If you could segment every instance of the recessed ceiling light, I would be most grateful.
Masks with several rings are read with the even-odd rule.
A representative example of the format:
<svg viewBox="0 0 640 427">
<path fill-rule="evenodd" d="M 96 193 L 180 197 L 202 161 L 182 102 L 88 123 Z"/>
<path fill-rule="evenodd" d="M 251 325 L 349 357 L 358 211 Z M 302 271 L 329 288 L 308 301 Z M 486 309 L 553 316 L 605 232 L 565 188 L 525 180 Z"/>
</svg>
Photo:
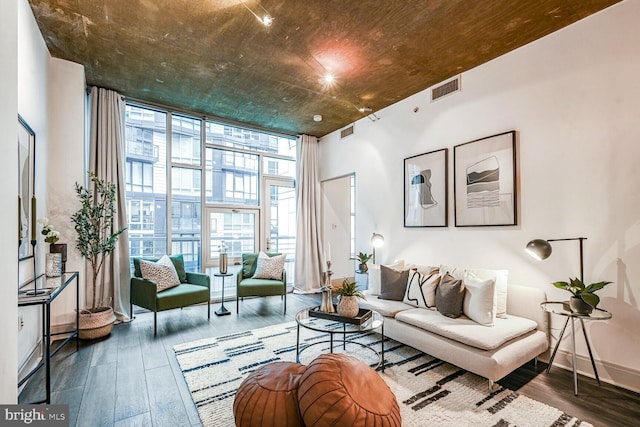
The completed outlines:
<svg viewBox="0 0 640 427">
<path fill-rule="evenodd" d="M 370 112 L 372 111 L 372 108 L 368 107 L 361 107 L 358 109 L 361 113 Z"/>
<path fill-rule="evenodd" d="M 319 122 L 323 120 L 323 119 L 322 115 L 318 114 L 317 114 L 313 116 L 313 120 L 316 122 Z"/>
<path fill-rule="evenodd" d="M 272 25 L 273 21 L 273 18 L 268 14 L 266 15 L 265 15 L 261 22 L 262 22 L 264 26 L 268 27 Z"/>
<path fill-rule="evenodd" d="M 331 84 L 335 81 L 335 77 L 330 73 L 328 73 L 323 77 L 323 81 L 327 84 Z"/>
</svg>

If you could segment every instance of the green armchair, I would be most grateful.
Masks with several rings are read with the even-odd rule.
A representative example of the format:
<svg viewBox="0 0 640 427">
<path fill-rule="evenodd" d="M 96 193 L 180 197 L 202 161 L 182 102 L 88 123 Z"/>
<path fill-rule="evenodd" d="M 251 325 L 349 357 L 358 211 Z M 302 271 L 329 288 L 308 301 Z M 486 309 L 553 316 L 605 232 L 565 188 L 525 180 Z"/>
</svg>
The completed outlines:
<svg viewBox="0 0 640 427">
<path fill-rule="evenodd" d="M 281 280 L 263 279 L 258 279 L 252 278 L 256 271 L 258 255 L 257 253 L 242 254 L 242 268 L 237 274 L 236 303 L 236 308 L 239 316 L 239 301 L 246 296 L 265 296 L 280 295 L 284 302 L 283 314 L 286 314 L 286 270 L 283 268 Z M 275 253 L 266 254 L 270 256 L 281 255 Z"/>
<path fill-rule="evenodd" d="M 142 278 L 140 267 L 140 259 L 156 262 L 158 258 L 147 257 L 133 258 L 134 268 L 134 275 L 131 279 L 130 288 L 130 306 L 132 315 L 134 304 L 154 312 L 154 336 L 157 336 L 157 312 L 207 302 L 208 319 L 210 319 L 210 277 L 206 274 L 189 272 L 185 272 L 182 254 L 169 257 L 176 268 L 181 284 L 158 293 L 155 281 Z"/>
</svg>

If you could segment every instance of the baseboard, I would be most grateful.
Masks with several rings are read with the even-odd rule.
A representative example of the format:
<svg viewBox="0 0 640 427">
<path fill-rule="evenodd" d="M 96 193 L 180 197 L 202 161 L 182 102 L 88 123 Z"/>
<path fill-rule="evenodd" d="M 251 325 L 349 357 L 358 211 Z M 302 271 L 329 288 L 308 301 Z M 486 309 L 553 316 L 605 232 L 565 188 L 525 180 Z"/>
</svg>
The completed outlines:
<svg viewBox="0 0 640 427">
<path fill-rule="evenodd" d="M 612 363 L 596 360 L 595 363 L 601 381 L 639 393 L 640 393 L 640 371 L 631 369 Z M 572 371 L 572 353 L 568 351 L 559 349 L 554 360 L 553 367 L 559 367 L 567 370 Z M 595 378 L 592 366 L 588 356 L 576 355 L 577 365 L 577 373 L 591 378 Z"/>
<path fill-rule="evenodd" d="M 19 379 L 23 378 L 42 361 L 41 346 L 42 340 L 40 338 L 37 343 L 31 350 L 26 359 L 18 369 L 18 377 Z M 29 380 L 28 379 L 18 390 L 18 394 L 22 391 L 24 387 L 28 384 Z"/>
</svg>

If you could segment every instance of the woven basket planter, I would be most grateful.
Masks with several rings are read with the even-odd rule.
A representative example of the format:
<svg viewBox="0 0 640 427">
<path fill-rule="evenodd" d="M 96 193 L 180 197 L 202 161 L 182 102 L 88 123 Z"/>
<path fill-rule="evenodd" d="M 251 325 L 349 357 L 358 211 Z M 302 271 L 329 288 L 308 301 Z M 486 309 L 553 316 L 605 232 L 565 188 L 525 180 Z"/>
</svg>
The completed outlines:
<svg viewBox="0 0 640 427">
<path fill-rule="evenodd" d="M 112 307 L 98 307 L 94 309 L 87 309 L 80 311 L 79 328 L 79 338 L 89 340 L 104 337 L 111 333 L 115 319 Z"/>
</svg>

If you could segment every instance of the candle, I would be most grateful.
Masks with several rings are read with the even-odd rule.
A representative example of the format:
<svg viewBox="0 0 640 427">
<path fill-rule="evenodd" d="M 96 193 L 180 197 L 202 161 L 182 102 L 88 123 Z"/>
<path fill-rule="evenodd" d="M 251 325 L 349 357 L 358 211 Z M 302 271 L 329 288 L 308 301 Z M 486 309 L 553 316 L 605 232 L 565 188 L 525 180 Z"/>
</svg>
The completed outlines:
<svg viewBox="0 0 640 427">
<path fill-rule="evenodd" d="M 329 243 L 327 243 L 327 261 L 331 261 L 331 244 Z"/>
<path fill-rule="evenodd" d="M 31 239 L 32 241 L 36 241 L 36 199 L 35 195 L 33 195 L 31 201 L 31 216 L 32 214 L 31 221 Z"/>
<path fill-rule="evenodd" d="M 21 197 L 22 196 L 18 195 L 18 240 L 21 241 L 22 237 L 22 225 L 21 221 L 22 217 L 21 204 Z"/>
</svg>

